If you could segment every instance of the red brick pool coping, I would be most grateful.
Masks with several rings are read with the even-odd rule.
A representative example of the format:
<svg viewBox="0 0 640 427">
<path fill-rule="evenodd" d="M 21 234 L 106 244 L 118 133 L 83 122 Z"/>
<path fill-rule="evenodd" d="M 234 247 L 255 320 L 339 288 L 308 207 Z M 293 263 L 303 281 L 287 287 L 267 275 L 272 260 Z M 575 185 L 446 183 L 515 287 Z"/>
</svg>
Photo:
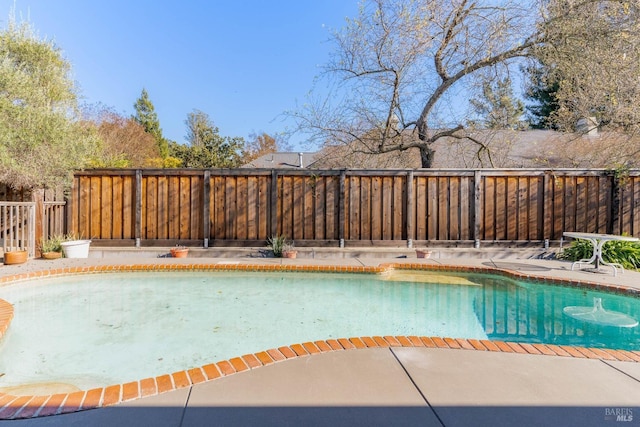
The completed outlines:
<svg viewBox="0 0 640 427">
<path fill-rule="evenodd" d="M 0 393 L 0 420 L 33 418 L 75 412 L 107 406 L 171 391 L 290 359 L 326 352 L 370 348 L 401 347 L 423 347 L 543 355 L 618 361 L 640 362 L 640 351 L 618 350 L 483 340 L 417 336 L 372 336 L 334 339 L 300 343 L 233 358 L 195 368 L 132 382 L 77 392 L 37 396 L 17 396 Z M 26 280 L 64 275 L 116 272 L 151 271 L 233 271 L 265 271 L 361 273 L 381 273 L 394 269 L 405 269 L 447 272 L 478 272 L 500 274 L 508 277 L 533 279 L 551 284 L 579 286 L 636 295 L 640 295 L 640 290 L 622 286 L 614 286 L 584 281 L 572 281 L 533 275 L 487 267 L 467 267 L 402 263 L 396 264 L 383 264 L 377 267 L 357 266 L 320 266 L 244 264 L 219 263 L 215 264 L 168 264 L 148 264 L 70 267 L 19 274 L 0 278 L 0 285 Z M 5 333 L 13 317 L 13 306 L 4 300 L 0 300 L 0 337 Z"/>
</svg>

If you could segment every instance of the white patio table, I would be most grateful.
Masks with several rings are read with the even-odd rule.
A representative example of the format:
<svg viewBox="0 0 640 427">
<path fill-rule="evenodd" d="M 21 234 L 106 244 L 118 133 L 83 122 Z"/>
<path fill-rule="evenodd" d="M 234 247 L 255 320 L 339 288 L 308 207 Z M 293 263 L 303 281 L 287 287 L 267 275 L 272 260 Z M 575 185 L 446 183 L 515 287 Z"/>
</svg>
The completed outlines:
<svg viewBox="0 0 640 427">
<path fill-rule="evenodd" d="M 617 274 L 617 267 L 624 273 L 624 269 L 622 265 L 618 263 L 607 263 L 602 258 L 602 248 L 607 242 L 614 241 L 639 241 L 639 239 L 635 237 L 605 234 L 577 232 L 564 232 L 563 235 L 567 237 L 578 239 L 589 240 L 593 246 L 593 255 L 588 259 L 582 259 L 573 263 L 571 269 L 573 271 L 575 265 L 590 264 L 595 264 L 595 271 L 599 271 L 600 264 L 611 267 L 615 277 Z"/>
</svg>

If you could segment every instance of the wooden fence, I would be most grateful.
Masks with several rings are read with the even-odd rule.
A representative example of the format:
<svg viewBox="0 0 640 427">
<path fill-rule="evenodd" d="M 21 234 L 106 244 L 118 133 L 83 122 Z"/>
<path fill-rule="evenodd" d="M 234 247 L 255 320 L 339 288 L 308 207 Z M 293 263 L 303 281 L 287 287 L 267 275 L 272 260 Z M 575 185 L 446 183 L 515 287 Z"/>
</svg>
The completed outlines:
<svg viewBox="0 0 640 427">
<path fill-rule="evenodd" d="M 562 231 L 574 231 L 640 235 L 640 209 L 640 171 L 634 170 L 622 177 L 605 170 L 541 170 L 537 169 L 479 170 L 346 170 L 244 169 L 222 170 L 167 169 L 163 170 L 96 170 L 76 173 L 67 208 L 67 226 L 69 231 L 93 240 L 96 244 L 158 246 L 181 244 L 203 246 L 262 246 L 269 236 L 283 235 L 295 241 L 297 246 L 350 245 L 428 245 L 541 244 L 562 239 Z"/>
</svg>

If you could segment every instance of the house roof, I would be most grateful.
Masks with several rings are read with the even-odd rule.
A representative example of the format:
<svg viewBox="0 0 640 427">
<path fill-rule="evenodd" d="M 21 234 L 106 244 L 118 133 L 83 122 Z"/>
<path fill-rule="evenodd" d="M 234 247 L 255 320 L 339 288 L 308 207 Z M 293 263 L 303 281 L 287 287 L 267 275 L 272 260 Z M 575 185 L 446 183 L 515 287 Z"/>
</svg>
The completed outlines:
<svg viewBox="0 0 640 427">
<path fill-rule="evenodd" d="M 613 164 L 624 164 L 632 160 L 640 162 L 637 138 L 615 133 L 601 133 L 595 136 L 559 132 L 548 130 L 479 130 L 469 132 L 469 136 L 475 139 L 477 143 L 468 139 L 442 138 L 431 146 L 435 153 L 433 168 L 460 168 L 563 167 L 608 167 Z M 415 148 L 381 154 L 367 154 L 358 149 L 357 142 L 349 145 L 326 146 L 317 152 L 302 152 L 303 167 L 313 169 L 361 168 L 366 169 L 399 168 L 417 169 L 421 167 L 419 150 Z M 271 153 L 242 167 L 271 168 L 299 168 L 299 153 L 295 152 Z"/>
<path fill-rule="evenodd" d="M 241 166 L 243 168 L 308 168 L 315 162 L 318 152 L 274 152 L 262 156 L 248 163 Z"/>
</svg>

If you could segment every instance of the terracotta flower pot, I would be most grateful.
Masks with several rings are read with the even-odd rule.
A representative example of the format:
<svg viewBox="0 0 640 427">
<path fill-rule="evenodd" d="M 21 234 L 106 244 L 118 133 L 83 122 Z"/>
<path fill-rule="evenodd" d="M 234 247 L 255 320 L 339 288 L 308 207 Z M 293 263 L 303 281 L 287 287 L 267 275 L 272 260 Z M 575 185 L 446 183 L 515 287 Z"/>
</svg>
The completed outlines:
<svg viewBox="0 0 640 427">
<path fill-rule="evenodd" d="M 416 249 L 416 254 L 417 258 L 429 258 L 431 255 L 432 251 L 424 249 Z"/>
<path fill-rule="evenodd" d="M 28 255 L 27 251 L 9 251 L 4 253 L 4 264 L 7 265 L 21 264 L 26 262 L 28 257 L 26 256 Z"/>
<path fill-rule="evenodd" d="M 41 253 L 41 257 L 44 259 L 50 260 L 54 259 L 58 259 L 62 257 L 62 253 L 53 251 L 54 252 L 45 252 Z"/>
<path fill-rule="evenodd" d="M 297 258 L 297 251 L 295 250 L 285 250 L 281 253 L 284 258 L 288 258 L 292 259 Z"/>
<path fill-rule="evenodd" d="M 188 254 L 189 249 L 187 248 L 172 248 L 171 251 L 171 256 L 175 258 L 186 258 Z"/>
</svg>

